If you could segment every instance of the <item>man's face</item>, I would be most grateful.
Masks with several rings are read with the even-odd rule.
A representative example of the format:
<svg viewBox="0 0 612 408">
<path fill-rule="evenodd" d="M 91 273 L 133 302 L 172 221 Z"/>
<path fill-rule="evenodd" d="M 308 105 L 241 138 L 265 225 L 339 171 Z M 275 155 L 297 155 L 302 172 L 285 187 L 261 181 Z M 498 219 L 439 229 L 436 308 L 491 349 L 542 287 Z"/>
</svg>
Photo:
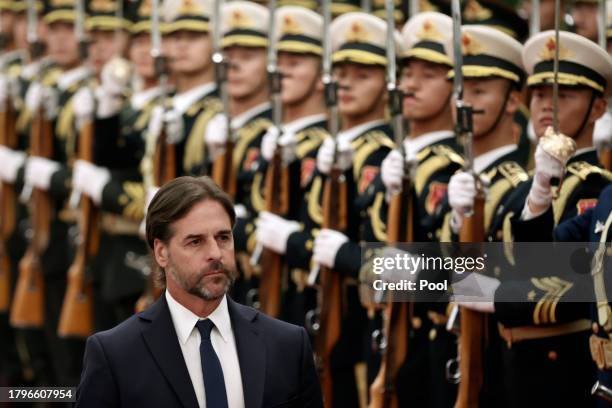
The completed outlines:
<svg viewBox="0 0 612 408">
<path fill-rule="evenodd" d="M 473 133 L 475 138 L 483 136 L 488 132 L 493 131 L 502 109 L 507 110 L 508 106 L 503 108 L 509 85 L 508 81 L 504 79 L 492 78 L 494 79 L 465 79 L 464 84 L 463 99 L 465 103 L 470 104 L 475 111 L 481 111 L 473 115 Z M 456 112 L 453 108 L 453 116 Z"/>
<path fill-rule="evenodd" d="M 48 52 L 50 57 L 62 68 L 71 68 L 77 65 L 79 61 L 78 43 L 74 31 L 74 27 L 72 23 L 60 22 L 56 22 L 49 25 L 46 38 L 47 38 Z"/>
<path fill-rule="evenodd" d="M 10 36 L 13 34 L 15 18 L 15 13 L 8 11 L 4 10 L 0 12 L 0 33 Z"/>
<path fill-rule="evenodd" d="M 154 63 L 150 53 L 151 45 L 151 36 L 147 33 L 142 33 L 132 37 L 129 50 L 129 59 L 134 65 L 136 73 L 141 77 L 145 79 L 149 79 L 154 78 L 155 74 L 154 69 Z"/>
<path fill-rule="evenodd" d="M 27 34 L 27 19 L 25 13 L 20 13 L 15 15 L 15 18 L 13 28 L 13 36 L 16 49 L 28 49 Z"/>
<path fill-rule="evenodd" d="M 282 75 L 282 104 L 291 105 L 299 104 L 307 98 L 317 89 L 322 90 L 320 71 L 321 58 L 313 55 L 284 52 L 280 52 L 278 56 L 278 68 Z"/>
<path fill-rule="evenodd" d="M 228 71 L 228 92 L 231 98 L 236 99 L 243 99 L 259 93 L 264 89 L 268 87 L 267 70 L 266 49 L 262 47 L 251 47 L 233 46 L 224 51 L 230 63 L 230 68 Z"/>
<path fill-rule="evenodd" d="M 558 103 L 559 109 L 558 116 L 560 132 L 570 137 L 574 137 L 578 131 L 587 113 L 592 94 L 591 90 L 559 86 Z M 533 89 L 530 105 L 531 117 L 536 134 L 539 138 L 543 135 L 547 127 L 553 125 L 553 109 L 552 86 L 540 86 Z"/>
<path fill-rule="evenodd" d="M 387 100 L 386 95 L 385 68 L 378 66 L 374 66 L 352 63 L 343 63 L 334 67 L 334 75 L 338 84 L 338 109 L 341 114 L 355 117 L 366 114 L 374 110 Z"/>
<path fill-rule="evenodd" d="M 598 7 L 597 3 L 589 3 L 579 2 L 574 5 L 571 14 L 574 21 L 576 33 L 585 37 L 593 41 L 598 41 Z"/>
<path fill-rule="evenodd" d="M 165 270 L 166 280 L 169 286 L 206 300 L 213 300 L 221 298 L 228 291 L 236 277 L 236 267 L 234 255 L 234 246 L 231 221 L 223 206 L 214 200 L 203 200 L 197 204 L 182 218 L 174 222 L 171 227 L 173 233 L 167 244 L 157 239 L 154 243 L 154 251 L 157 262 Z"/>
<path fill-rule="evenodd" d="M 170 67 L 173 72 L 179 75 L 193 75 L 207 70 L 211 66 L 212 48 L 212 44 L 210 36 L 206 33 L 197 32 L 184 30 L 180 30 L 168 36 L 168 48 L 170 52 Z"/>
<path fill-rule="evenodd" d="M 399 87 L 404 92 L 403 107 L 404 117 L 410 120 L 425 120 L 434 117 L 444 110 L 450 102 L 450 97 L 452 89 L 452 83 L 446 79 L 449 68 L 440 64 L 436 64 L 416 59 L 411 59 L 402 67 Z"/>
<path fill-rule="evenodd" d="M 89 59 L 96 74 L 99 74 L 106 63 L 116 55 L 123 55 L 128 44 L 129 38 L 124 31 L 114 32 L 116 31 L 96 30 L 89 34 L 90 39 L 89 50 Z"/>
</svg>

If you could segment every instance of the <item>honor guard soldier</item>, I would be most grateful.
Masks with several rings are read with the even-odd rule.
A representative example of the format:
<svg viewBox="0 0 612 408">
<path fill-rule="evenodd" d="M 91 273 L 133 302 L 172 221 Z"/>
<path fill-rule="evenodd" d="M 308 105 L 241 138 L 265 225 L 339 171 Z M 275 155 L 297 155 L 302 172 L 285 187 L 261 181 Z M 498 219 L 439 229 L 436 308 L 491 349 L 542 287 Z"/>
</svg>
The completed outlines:
<svg viewBox="0 0 612 408">
<path fill-rule="evenodd" d="M 524 46 L 523 61 L 529 74 L 528 85 L 532 88 L 531 111 L 535 131 L 540 139 L 535 156 L 535 172 L 532 178 L 520 185 L 514 193 L 524 205 L 521 211 L 514 213 L 508 226 L 515 241 L 546 241 L 552 239 L 552 226 L 585 212 L 596 204 L 601 191 L 612 179 L 612 175 L 599 167 L 596 151 L 592 145 L 594 123 L 604 113 L 612 79 L 612 61 L 609 55 L 594 43 L 581 36 L 563 31 L 559 33 L 560 45 L 556 43 L 554 30 L 535 35 Z M 570 268 L 569 260 L 565 259 L 561 262 L 551 259 L 553 267 L 544 271 L 529 271 L 529 264 L 524 256 L 517 257 L 516 275 L 511 282 L 502 281 L 494 293 L 494 309 L 496 317 L 501 324 L 500 332 L 506 343 L 502 349 L 504 396 L 513 407 L 528 404 L 548 404 L 582 406 L 592 403 L 589 390 L 595 378 L 594 369 L 588 349 L 589 330 L 591 326 L 588 304 L 568 301 L 577 293 L 570 275 L 557 276 Z M 558 97 L 558 134 L 552 129 L 554 114 L 553 89 L 555 48 L 559 46 Z M 549 388 L 553 383 L 558 391 L 546 396 L 535 391 Z M 564 179 L 559 188 L 550 186 L 553 178 Z M 508 299 L 527 299 L 521 303 Z M 567 143 L 568 136 L 575 143 Z"/>
<path fill-rule="evenodd" d="M 263 199 L 260 191 L 254 181 L 261 153 L 261 144 L 264 135 L 271 124 L 271 114 L 270 97 L 267 70 L 267 55 L 269 20 L 269 13 L 268 9 L 256 3 L 244 1 L 232 1 L 222 5 L 221 18 L 221 37 L 220 46 L 227 60 L 227 90 L 229 98 L 229 109 L 211 120 L 207 128 L 205 137 L 210 161 L 213 165 L 212 173 L 215 180 L 218 175 L 229 174 L 228 186 L 224 186 L 226 191 L 235 192 L 234 199 L 236 205 L 237 219 L 234 229 L 235 246 L 237 259 L 244 281 L 238 279 L 235 296 L 244 300 L 248 291 L 253 288 L 254 282 L 249 283 L 254 272 L 250 262 L 250 257 L 255 248 L 256 242 L 254 221 L 258 212 L 263 210 Z M 252 303 L 253 299 L 247 299 L 247 303 Z"/>
<path fill-rule="evenodd" d="M 569 3 L 571 7 L 570 12 L 574 25 L 573 26 L 573 31 L 577 34 L 582 36 L 596 43 L 598 42 L 598 35 L 599 20 L 598 18 L 599 4 L 601 0 L 575 0 Z"/>
<path fill-rule="evenodd" d="M 319 146 L 328 134 L 326 130 L 327 122 L 321 77 L 323 20 L 319 14 L 301 7 L 285 6 L 276 10 L 275 15 L 277 31 L 276 47 L 278 54 L 278 68 L 282 76 L 281 88 L 283 117 L 280 137 L 272 126 L 262 140 L 262 161 L 256 177 L 263 178 L 277 148 L 282 150 L 281 157 L 288 171 L 290 196 L 289 213 L 284 217 L 265 211 L 259 213 L 256 232 L 257 243 L 279 254 L 285 255 L 284 259 L 290 274 L 289 286 L 284 293 L 285 302 L 280 316 L 292 323 L 304 325 L 306 312 L 316 306 L 316 291 L 306 285 L 312 251 L 312 229 L 321 227 L 319 223 L 310 217 L 308 210 L 308 197 L 316 164 L 316 156 Z"/>
<path fill-rule="evenodd" d="M 333 386 L 333 400 L 330 406 L 357 406 L 359 399 L 363 401 L 367 398 L 367 369 L 364 364 L 366 350 L 370 344 L 367 328 L 368 321 L 365 309 L 360 304 L 357 281 L 361 264 L 362 244 L 378 240 L 369 214 L 374 203 L 374 180 L 379 173 L 382 160 L 394 146 L 391 136 L 391 129 L 385 118 L 385 110 L 387 101 L 386 78 L 386 57 L 387 25 L 384 20 L 361 12 L 343 14 L 331 23 L 332 53 L 334 76 L 338 86 L 338 109 L 341 126 L 336 139 L 327 138 L 319 150 L 317 157 L 317 170 L 309 196 L 308 208 L 313 219 L 325 222 L 321 208 L 323 185 L 333 170 L 342 171 L 346 182 L 347 208 L 346 213 L 347 229 L 342 231 L 326 228 L 315 233 L 312 259 L 315 264 L 331 269 L 331 274 L 339 274 L 342 280 L 343 311 L 339 338 L 329 360 Z M 394 34 L 394 46 L 399 49 L 399 34 Z"/>
<path fill-rule="evenodd" d="M 130 63 L 122 57 L 126 51 L 132 24 L 130 10 L 125 3 L 99 0 L 90 4 L 90 13 L 86 21 L 86 26 L 92 39 L 90 46 L 90 58 L 92 67 L 99 77 L 99 84 L 93 90 L 88 87 L 81 88 L 75 96 L 73 102 L 78 124 L 93 121 L 94 134 L 93 161 L 75 160 L 72 180 L 73 190 L 90 198 L 95 206 L 100 209 L 99 247 L 91 262 L 94 292 L 94 312 L 93 325 L 95 330 L 105 330 L 133 315 L 134 305 L 144 286 L 142 277 L 136 259 L 147 253 L 146 247 L 137 235 L 144 205 L 144 193 L 138 168 L 144 149 L 144 139 L 142 133 L 145 126 L 141 118 L 138 131 L 135 124 L 141 112 L 133 109 L 126 99 L 132 78 Z"/>
<path fill-rule="evenodd" d="M 452 35 L 452 21 L 450 17 L 436 12 L 422 12 L 411 18 L 401 31 L 404 50 L 399 85 L 404 94 L 403 114 L 409 124 L 409 130 L 403 143 L 408 157 L 403 158 L 399 150 L 394 150 L 383 160 L 380 176 L 377 180 L 376 209 L 371 216 L 378 221 L 373 225 L 384 225 L 383 229 L 374 229 L 380 241 L 387 241 L 388 203 L 397 194 L 401 193 L 405 160 L 417 159 L 414 183 L 415 204 L 413 226 L 414 242 L 438 241 L 443 219 L 441 211 L 449 179 L 463 164 L 454 135 L 451 99 L 452 87 L 447 75 L 452 63 L 444 48 Z M 408 356 L 398 377 L 397 393 L 400 407 L 413 402 L 423 406 L 449 406 L 454 401 L 455 387 L 448 382 L 445 375 L 446 362 L 456 354 L 455 336 L 445 331 L 447 303 L 415 302 L 410 313 L 408 325 L 411 331 L 409 339 Z M 377 329 L 382 329 L 380 320 Z"/>
<path fill-rule="evenodd" d="M 34 147 L 30 142 L 30 153 L 25 166 L 25 196 L 31 195 L 30 200 L 45 194 L 52 203 L 50 211 L 30 207 L 30 219 L 35 211 L 37 218 L 50 217 L 42 221 L 49 235 L 48 244 L 38 255 L 39 259 L 31 262 L 34 258 L 26 256 L 20 260 L 24 271 L 40 265 L 44 282 L 44 321 L 46 350 L 51 358 L 56 384 L 72 384 L 77 381 L 80 370 L 81 357 L 84 347 L 84 341 L 80 339 L 60 339 L 56 333 L 67 280 L 67 272 L 72 257 L 70 245 L 69 231 L 75 220 L 74 213 L 68 209 L 68 199 L 70 192 L 70 165 L 75 158 L 77 134 L 72 99 L 75 93 L 88 79 L 89 71 L 79 60 L 79 49 L 74 27 L 76 17 L 75 2 L 67 0 L 52 0 L 48 4 L 42 21 L 47 25 L 46 36 L 48 55 L 62 72 L 49 71 L 30 84 L 25 99 L 25 107 L 33 121 L 38 121 L 44 129 L 50 129 L 49 133 L 43 132 L 44 143 L 53 147 L 45 152 L 33 151 Z M 32 224 L 34 236 L 29 245 L 37 247 L 36 225 Z M 18 310 L 15 297 L 12 309 Z M 38 136 L 33 132 L 31 141 Z M 15 321 L 14 325 L 21 326 L 21 322 Z M 26 251 L 27 256 L 33 253 Z"/>
</svg>

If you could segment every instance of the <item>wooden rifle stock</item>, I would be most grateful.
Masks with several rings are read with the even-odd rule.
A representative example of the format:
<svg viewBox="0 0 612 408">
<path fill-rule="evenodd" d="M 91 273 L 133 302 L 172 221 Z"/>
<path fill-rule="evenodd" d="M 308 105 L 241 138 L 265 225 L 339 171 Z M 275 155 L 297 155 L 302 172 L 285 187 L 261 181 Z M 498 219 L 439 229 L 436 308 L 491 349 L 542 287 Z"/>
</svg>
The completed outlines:
<svg viewBox="0 0 612 408">
<path fill-rule="evenodd" d="M 410 327 L 409 310 L 411 306 L 408 302 L 394 302 L 390 297 L 383 312 L 385 316 L 384 332 L 386 340 L 386 347 L 383 351 L 381 365 L 378 373 L 370 388 L 370 408 L 395 408 L 399 406 L 396 387 L 398 373 L 408 357 L 408 339 Z M 395 195 L 389 204 L 387 242 L 392 245 L 401 242 L 412 242 L 414 238 L 413 217 L 413 199 L 412 184 L 409 176 L 405 175 L 402 181 L 402 188 L 401 193 Z"/>
<path fill-rule="evenodd" d="M 80 202 L 78 223 L 79 235 L 75 258 L 68 271 L 68 282 L 60 316 L 58 331 L 59 337 L 87 337 L 93 333 L 93 291 L 91 280 L 86 275 L 89 261 L 97 252 L 99 245 L 99 214 L 96 207 L 90 197 L 83 195 Z M 81 127 L 79 138 L 79 159 L 91 162 L 93 158 L 94 128 L 93 122 L 88 122 Z"/>
<path fill-rule="evenodd" d="M 215 183 L 220 186 L 220 188 L 234 198 L 236 194 L 236 176 L 233 164 L 233 154 L 235 145 L 232 140 L 227 140 L 225 147 L 225 151 L 215 159 L 212 168 L 212 178 Z"/>
<path fill-rule="evenodd" d="M 259 295 L 262 311 L 267 314 L 276 317 L 280 316 L 281 301 L 283 262 L 283 257 L 279 254 L 269 249 L 264 247 L 262 251 L 260 263 L 262 269 L 260 282 Z M 265 187 L 266 211 L 279 215 L 285 215 L 289 213 L 290 185 L 288 167 L 283 165 L 280 148 L 277 148 L 266 172 Z"/>
<path fill-rule="evenodd" d="M 483 380 L 483 342 L 486 320 L 484 314 L 462 307 L 460 311 L 460 321 L 459 354 L 460 358 L 459 367 L 461 377 L 455 408 L 471 408 L 479 406 L 479 395 Z M 465 217 L 460 232 L 460 242 L 483 242 L 485 238 L 484 225 L 484 197 L 481 191 L 475 198 L 472 214 Z"/>
<path fill-rule="evenodd" d="M 16 202 L 17 198 L 13 184 L 2 182 L 0 193 L 0 313 L 6 313 L 9 309 L 11 293 L 11 267 L 10 260 L 6 245 L 15 228 L 16 218 Z M 15 125 L 15 113 L 11 101 L 7 100 L 6 105 L 6 109 L 0 113 L 0 144 L 13 149 L 17 148 L 17 139 Z"/>
<path fill-rule="evenodd" d="M 340 338 L 343 306 L 342 301 L 342 276 L 329 267 L 320 266 L 320 313 L 320 324 L 315 343 L 317 362 L 324 400 L 330 407 L 333 400 L 333 385 L 331 376 L 330 361 L 331 354 Z M 333 167 L 324 187 L 323 200 L 323 220 L 322 227 L 341 231 L 347 228 L 348 204 L 347 187 L 341 170 Z"/>
<path fill-rule="evenodd" d="M 16 286 L 15 293 L 10 313 L 10 322 L 12 326 L 22 328 L 43 328 L 45 315 L 44 308 L 44 279 L 40 261 L 41 254 L 47 249 L 50 237 L 50 222 L 52 214 L 52 203 L 47 192 L 34 188 L 29 205 L 29 212 L 33 236 L 19 265 L 19 275 Z M 31 127 L 31 140 L 30 149 L 32 155 L 47 158 L 53 157 L 53 135 L 51 122 L 45 119 L 41 108 L 33 119 Z"/>
<path fill-rule="evenodd" d="M 173 145 L 167 143 L 167 134 L 163 130 L 158 139 L 154 155 L 153 172 L 154 184 L 159 187 L 170 181 L 176 177 L 176 151 Z M 144 311 L 156 301 L 162 293 L 162 289 L 155 286 L 154 275 L 151 271 L 147 277 L 146 285 L 144 293 L 139 298 L 135 306 L 135 312 L 138 313 Z"/>
<path fill-rule="evenodd" d="M 612 148 L 608 147 L 606 147 L 600 152 L 599 159 L 602 165 L 606 170 L 611 171 L 612 171 Z"/>
</svg>

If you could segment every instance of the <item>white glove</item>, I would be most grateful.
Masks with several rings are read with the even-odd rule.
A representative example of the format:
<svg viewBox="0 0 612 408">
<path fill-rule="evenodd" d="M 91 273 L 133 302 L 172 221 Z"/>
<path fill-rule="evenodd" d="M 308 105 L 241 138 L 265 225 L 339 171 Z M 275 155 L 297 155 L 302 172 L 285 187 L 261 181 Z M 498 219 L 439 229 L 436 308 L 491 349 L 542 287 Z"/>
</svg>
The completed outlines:
<svg viewBox="0 0 612 408">
<path fill-rule="evenodd" d="M 206 128 L 205 139 L 210 160 L 213 161 L 224 152 L 227 139 L 227 128 L 228 122 L 226 117 L 223 113 L 218 113 L 209 121 Z"/>
<path fill-rule="evenodd" d="M 290 235 L 294 232 L 300 229 L 299 223 L 295 221 L 290 221 L 266 211 L 261 211 L 256 222 L 256 238 L 257 242 L 279 254 L 286 254 L 287 241 Z"/>
<path fill-rule="evenodd" d="M 169 110 L 164 113 L 164 121 L 166 133 L 168 138 L 169 142 L 173 143 L 177 143 L 182 140 L 184 131 L 184 123 L 182 115 L 178 112 L 174 110 Z"/>
<path fill-rule="evenodd" d="M 47 120 L 52 120 L 56 118 L 59 112 L 59 95 L 57 91 L 52 87 L 44 86 L 42 90 L 42 104 L 44 108 L 44 115 Z"/>
<path fill-rule="evenodd" d="M 400 192 L 401 192 L 402 182 L 404 174 L 404 160 L 399 150 L 393 149 L 382 162 L 381 167 L 381 178 L 386 188 L 388 198 Z"/>
<path fill-rule="evenodd" d="M 248 217 L 248 212 L 246 208 L 243 204 L 235 204 L 234 207 L 236 218 L 242 218 L 244 219 Z"/>
<path fill-rule="evenodd" d="M 97 166 L 89 162 L 81 160 L 77 160 L 74 165 L 72 179 L 73 189 L 90 197 L 97 206 L 101 203 L 103 190 L 106 185 L 110 180 L 111 177 L 110 172 L 107 168 Z"/>
<path fill-rule="evenodd" d="M 110 95 L 116 97 L 121 96 L 124 90 L 128 88 L 129 82 L 131 78 L 130 63 L 124 59 L 119 57 L 114 57 L 106 63 L 102 69 L 100 76 L 101 82 L 101 87 L 107 95 Z"/>
<path fill-rule="evenodd" d="M 157 105 L 151 110 L 151 114 L 149 120 L 149 122 L 146 133 L 147 137 L 153 137 L 156 141 L 161 133 L 163 126 L 164 110 L 162 106 Z"/>
<path fill-rule="evenodd" d="M 20 151 L 11 149 L 4 146 L 0 145 L 0 179 L 5 182 L 12 184 L 15 182 L 19 168 L 23 165 L 26 159 L 25 153 Z"/>
<path fill-rule="evenodd" d="M 595 122 L 594 134 L 593 135 L 593 145 L 599 150 L 608 149 L 612 148 L 612 113 L 608 110 L 601 118 Z"/>
<path fill-rule="evenodd" d="M 333 159 L 335 144 L 334 140 L 328 136 L 324 141 L 319 150 L 317 156 L 317 169 L 324 174 L 329 174 L 333 164 Z M 347 170 L 352 166 L 352 162 L 354 151 L 349 141 L 343 139 L 339 139 L 338 144 L 337 167 L 343 171 Z"/>
<path fill-rule="evenodd" d="M 25 175 L 25 183 L 41 190 L 46 191 L 49 189 L 52 175 L 61 168 L 60 163 L 44 158 L 35 156 L 31 156 L 26 160 Z"/>
<path fill-rule="evenodd" d="M 476 185 L 474 177 L 472 174 L 465 172 L 458 172 L 450 178 L 448 186 L 448 195 L 449 203 L 452 208 L 451 221 L 451 227 L 454 233 L 458 233 L 462 225 L 465 214 L 470 211 L 473 207 L 476 194 Z"/>
<path fill-rule="evenodd" d="M 36 113 L 41 106 L 43 97 L 43 86 L 38 82 L 32 82 L 28 88 L 25 97 L 25 105 L 28 110 L 33 113 Z"/>
<path fill-rule="evenodd" d="M 349 241 L 348 237 L 339 231 L 328 229 L 322 229 L 314 240 L 312 260 L 317 264 L 328 267 L 333 268 L 335 264 L 335 259 L 338 251 L 343 244 Z"/>
<path fill-rule="evenodd" d="M 267 131 L 263 138 L 261 147 L 264 160 L 271 161 L 276 150 L 277 144 L 281 147 L 281 156 L 284 164 L 291 164 L 296 158 L 296 152 L 295 150 L 297 141 L 294 133 L 283 130 L 280 140 L 278 136 L 278 129 L 272 125 Z"/>
<path fill-rule="evenodd" d="M 489 277 L 479 273 L 470 273 L 466 276 L 462 275 L 463 279 L 452 282 L 453 299 L 458 305 L 478 312 L 491 313 L 495 313 L 494 298 L 495 292 L 500 284 L 499 280 L 495 278 Z M 452 275 L 456 277 L 458 275 Z"/>
<path fill-rule="evenodd" d="M 98 87 L 95 92 L 95 96 L 97 101 L 97 105 L 96 116 L 102 119 L 109 118 L 117 114 L 120 110 L 123 104 L 123 99 L 120 93 L 119 95 L 112 94 L 107 91 L 102 87 Z"/>
<path fill-rule="evenodd" d="M 147 214 L 148 208 L 154 197 L 157 193 L 159 191 L 160 187 L 156 186 L 151 186 L 153 187 L 148 188 L 146 193 L 144 214 Z"/>
<path fill-rule="evenodd" d="M 522 219 L 530 219 L 542 213 L 542 209 L 546 209 L 552 204 L 551 178 L 561 178 L 565 172 L 565 165 L 544 151 L 540 144 L 537 146 L 535 154 L 535 171 L 532 184 L 529 193 L 528 198 L 521 216 Z"/>
<path fill-rule="evenodd" d="M 72 104 L 74 113 L 76 118 L 77 128 L 80 128 L 84 124 L 93 120 L 93 118 L 95 103 L 94 96 L 91 91 L 88 87 L 82 87 L 79 91 L 78 90 L 72 99 Z"/>
</svg>

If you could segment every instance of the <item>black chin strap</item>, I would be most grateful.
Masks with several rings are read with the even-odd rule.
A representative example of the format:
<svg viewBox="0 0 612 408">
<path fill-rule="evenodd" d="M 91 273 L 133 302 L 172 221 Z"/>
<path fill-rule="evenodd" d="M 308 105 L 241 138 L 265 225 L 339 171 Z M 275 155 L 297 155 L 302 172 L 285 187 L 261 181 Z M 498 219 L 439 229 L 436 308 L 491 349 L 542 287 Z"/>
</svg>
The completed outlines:
<svg viewBox="0 0 612 408">
<path fill-rule="evenodd" d="M 494 130 L 498 125 L 502 118 L 511 92 L 513 88 L 513 84 L 511 83 L 510 82 L 509 86 L 506 91 L 504 98 L 503 104 L 498 114 L 494 123 L 484 132 L 481 134 L 488 134 Z M 477 113 L 479 112 L 474 112 Z"/>
</svg>

